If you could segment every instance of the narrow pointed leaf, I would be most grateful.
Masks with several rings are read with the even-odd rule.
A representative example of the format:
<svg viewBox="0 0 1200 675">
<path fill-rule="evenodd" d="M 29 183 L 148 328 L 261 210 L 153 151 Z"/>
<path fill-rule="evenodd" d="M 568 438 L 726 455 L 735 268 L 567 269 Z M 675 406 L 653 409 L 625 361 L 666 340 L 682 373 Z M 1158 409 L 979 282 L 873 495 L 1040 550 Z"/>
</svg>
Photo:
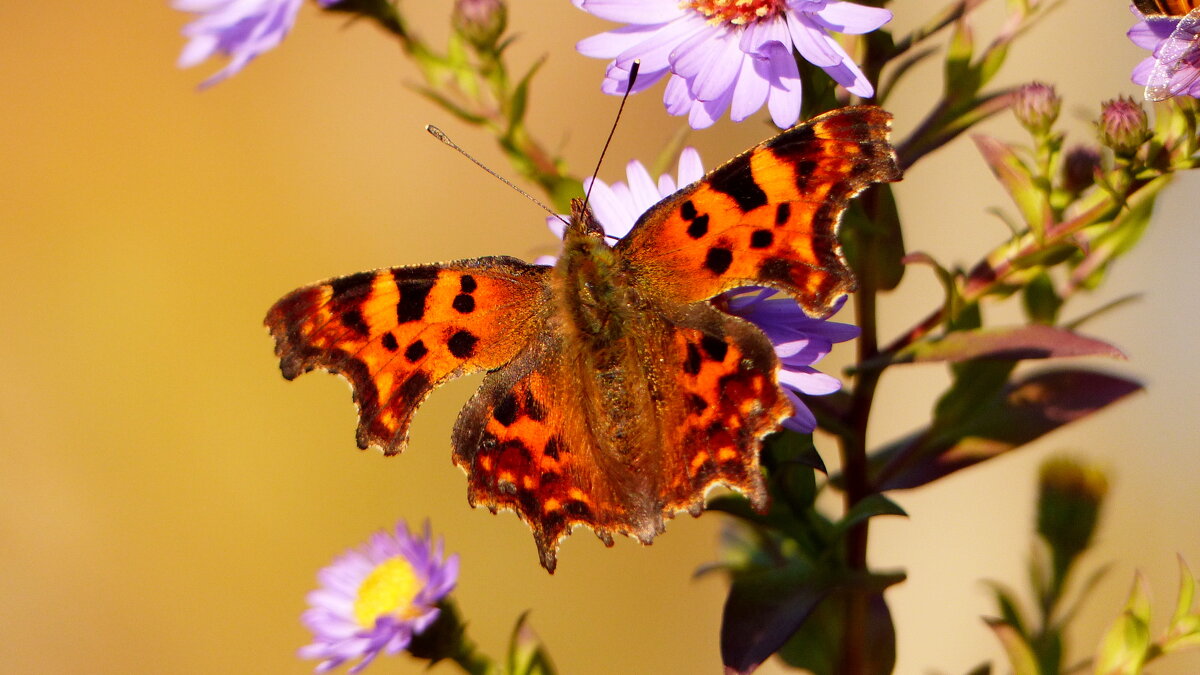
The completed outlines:
<svg viewBox="0 0 1200 675">
<path fill-rule="evenodd" d="M 971 360 L 1003 360 L 1007 361 L 1086 356 L 1104 356 L 1123 360 L 1127 357 L 1113 345 L 1063 328 L 1038 324 L 1024 326 L 956 331 L 938 339 L 914 343 L 897 352 L 891 359 L 891 363 L 961 362 Z"/>
<path fill-rule="evenodd" d="M 809 568 L 793 565 L 788 567 L 771 569 L 738 575 L 734 579 L 723 611 L 721 633 L 721 651 L 726 673 L 740 675 L 753 672 L 759 665 L 782 647 L 803 624 L 832 589 L 831 584 L 823 583 Z"/>
<path fill-rule="evenodd" d="M 870 464 L 876 487 L 879 491 L 916 487 L 1000 455 L 1029 443 L 1054 430 L 1084 418 L 1142 389 L 1141 383 L 1119 376 L 1081 369 L 1057 369 L 1035 374 L 1010 384 L 990 400 L 979 402 L 973 411 L 958 410 L 956 424 L 938 429 L 936 434 L 929 430 L 915 434 L 872 454 Z"/>
<path fill-rule="evenodd" d="M 1031 648 L 1022 635 L 1014 627 L 996 619 L 985 619 L 985 621 L 997 636 L 1007 656 L 1014 675 L 1040 675 L 1036 659 Z"/>
</svg>

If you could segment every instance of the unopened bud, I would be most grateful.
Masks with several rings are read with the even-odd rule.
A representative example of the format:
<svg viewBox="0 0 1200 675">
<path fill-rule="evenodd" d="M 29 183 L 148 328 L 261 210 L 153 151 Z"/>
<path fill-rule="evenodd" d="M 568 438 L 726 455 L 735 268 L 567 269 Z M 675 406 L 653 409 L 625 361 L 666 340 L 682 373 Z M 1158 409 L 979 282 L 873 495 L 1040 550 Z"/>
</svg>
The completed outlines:
<svg viewBox="0 0 1200 675">
<path fill-rule="evenodd" d="M 1075 196 L 1095 183 L 1095 172 L 1101 165 L 1101 155 L 1097 148 L 1086 146 L 1074 146 L 1065 153 L 1063 168 L 1063 188 Z"/>
<path fill-rule="evenodd" d="M 1022 86 L 1017 92 L 1012 108 L 1015 115 L 1020 123 L 1029 131 L 1036 134 L 1040 134 L 1048 132 L 1058 116 L 1061 106 L 1061 100 L 1053 86 L 1039 82 L 1032 82 Z"/>
<path fill-rule="evenodd" d="M 1130 97 L 1121 96 L 1116 99 L 1105 102 L 1102 106 L 1101 115 L 1097 125 L 1100 142 L 1119 155 L 1131 155 L 1151 137 L 1147 116 L 1143 108 Z"/>
<path fill-rule="evenodd" d="M 1054 458 L 1043 463 L 1040 472 L 1037 529 L 1053 550 L 1057 565 L 1065 566 L 1089 545 L 1098 521 L 1100 508 L 1108 489 L 1108 482 L 1104 473 L 1098 469 L 1067 458 Z"/>
<path fill-rule="evenodd" d="M 462 37 L 479 50 L 488 50 L 493 48 L 506 27 L 507 19 L 507 10 L 503 0 L 456 0 L 452 20 L 454 28 Z"/>
</svg>

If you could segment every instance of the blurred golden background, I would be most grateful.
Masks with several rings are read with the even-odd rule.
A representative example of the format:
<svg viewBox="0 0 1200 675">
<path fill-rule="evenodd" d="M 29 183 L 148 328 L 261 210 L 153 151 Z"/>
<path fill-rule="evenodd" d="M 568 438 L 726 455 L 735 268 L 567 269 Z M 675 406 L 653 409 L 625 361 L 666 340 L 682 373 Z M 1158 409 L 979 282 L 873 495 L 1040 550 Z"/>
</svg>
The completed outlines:
<svg viewBox="0 0 1200 675">
<path fill-rule="evenodd" d="M 554 577 L 539 568 L 531 536 L 517 518 L 467 507 L 464 476 L 450 462 L 448 439 L 455 414 L 479 380 L 457 381 L 434 394 L 417 416 L 408 453 L 390 460 L 354 449 L 354 413 L 344 381 L 320 373 L 285 383 L 260 320 L 281 294 L 314 280 L 376 267 L 498 254 L 530 258 L 555 249 L 538 209 L 427 137 L 421 126 L 435 122 L 501 173 L 513 174 L 484 133 L 464 127 L 408 89 L 418 76 L 383 33 L 306 7 L 285 43 L 230 80 L 201 93 L 194 86 L 222 64 L 176 70 L 186 16 L 164 3 L 6 3 L 1 6 L 0 225 L 3 229 L 0 420 L 0 670 L 8 672 L 310 672 L 293 654 L 309 637 L 297 620 L 316 571 L 344 549 L 402 517 L 416 525 L 427 518 L 463 560 L 458 599 L 483 650 L 499 655 L 516 616 L 527 609 L 563 673 L 719 672 L 717 633 L 725 585 L 718 577 L 691 580 L 694 568 L 713 559 L 721 515 L 680 518 L 648 549 L 623 539 L 610 551 L 584 532 L 565 541 Z M 889 592 L 899 634 L 899 673 L 961 672 L 1001 652 L 979 617 L 994 611 L 983 577 L 1024 588 L 1037 463 L 1055 450 L 1076 450 L 1110 468 L 1114 484 L 1090 564 L 1116 563 L 1086 606 L 1074 647 L 1086 655 L 1123 602 L 1136 567 L 1149 576 L 1160 621 L 1174 602 L 1176 551 L 1200 569 L 1200 424 L 1197 420 L 1196 265 L 1200 250 L 1194 201 L 1200 182 L 1190 175 L 1166 192 L 1147 238 L 1090 306 L 1139 290 L 1146 298 L 1087 327 L 1125 349 L 1131 361 L 1096 365 L 1145 378 L 1149 391 L 1032 447 L 920 490 L 893 495 L 912 515 L 873 526 L 873 564 L 907 568 L 910 580 Z M 582 173 L 592 166 L 617 104 L 597 91 L 603 65 L 573 52 L 575 41 L 610 27 L 562 2 L 512 2 L 509 25 L 520 37 L 510 56 L 517 68 L 550 55 L 534 87 L 530 128 Z M 1143 55 L 1123 37 L 1133 20 L 1122 2 L 1088 1 L 1062 8 L 1016 47 L 1001 84 L 1036 78 L 1057 83 L 1074 142 L 1091 141 L 1088 123 L 1103 98 L 1139 93 L 1127 73 Z M 899 190 L 909 247 L 964 265 L 1007 233 L 986 207 L 1010 206 L 970 144 L 962 141 L 912 170 Z M 877 444 L 920 425 L 946 378 L 941 367 L 890 370 L 872 431 Z M 659 88 L 632 101 L 601 177 L 621 179 L 627 158 L 650 156 L 681 123 L 663 113 Z M 933 275 L 918 267 L 885 303 L 884 334 L 900 331 L 939 300 Z M 772 133 L 762 122 L 725 123 L 691 137 L 710 167 Z M 451 2 L 404 4 L 423 34 L 444 35 Z M 899 136 L 916 125 L 931 99 L 911 89 L 893 104 Z M 893 3 L 901 30 L 934 3 L 910 0 Z M 376 661 L 369 672 L 421 672 L 421 663 L 403 657 Z M 1157 673 L 1200 672 L 1195 655 L 1163 663 Z M 985 129 L 1011 141 L 1024 137 L 1006 118 Z M 933 64 L 915 77 L 930 94 L 941 84 Z M 828 438 L 817 438 L 827 462 L 837 458 Z"/>
</svg>

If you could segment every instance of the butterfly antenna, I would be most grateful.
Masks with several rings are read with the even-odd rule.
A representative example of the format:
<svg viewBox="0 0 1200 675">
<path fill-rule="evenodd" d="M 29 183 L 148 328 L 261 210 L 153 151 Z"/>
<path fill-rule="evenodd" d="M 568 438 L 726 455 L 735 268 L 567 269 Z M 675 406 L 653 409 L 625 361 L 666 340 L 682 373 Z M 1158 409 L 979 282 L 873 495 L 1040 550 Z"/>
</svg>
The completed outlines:
<svg viewBox="0 0 1200 675">
<path fill-rule="evenodd" d="M 444 144 L 457 151 L 486 172 L 502 182 L 515 191 L 537 205 L 548 213 L 561 221 L 566 225 L 567 221 L 545 204 L 493 170 L 485 165 L 451 140 L 444 132 L 434 125 L 426 125 L 425 130 Z"/>
<path fill-rule="evenodd" d="M 627 100 L 636 81 L 640 67 L 640 59 L 632 62 L 627 84 L 626 90 L 622 98 L 612 126 L 610 132 L 602 149 L 595 168 L 592 174 L 592 179 L 585 194 L 583 209 L 585 212 L 590 200 L 590 194 L 595 183 L 599 170 L 615 132 Z"/>
</svg>

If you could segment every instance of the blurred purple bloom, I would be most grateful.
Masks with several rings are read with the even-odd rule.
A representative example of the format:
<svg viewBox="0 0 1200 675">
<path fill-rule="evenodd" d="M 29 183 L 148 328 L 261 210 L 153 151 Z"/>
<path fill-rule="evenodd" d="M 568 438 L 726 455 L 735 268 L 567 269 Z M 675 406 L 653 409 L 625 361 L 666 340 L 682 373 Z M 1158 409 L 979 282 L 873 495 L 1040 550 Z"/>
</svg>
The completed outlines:
<svg viewBox="0 0 1200 675">
<path fill-rule="evenodd" d="M 458 555 L 444 559 L 442 542 L 432 543 L 428 523 L 420 536 L 410 533 L 402 520 L 392 532 L 381 531 L 373 535 L 367 544 L 347 552 L 318 574 L 321 587 L 308 595 L 309 608 L 302 616 L 302 622 L 314 633 L 314 642 L 298 650 L 302 658 L 322 659 L 315 672 L 327 672 L 352 659 L 362 659 L 348 671 L 355 674 L 366 667 L 382 650 L 392 656 L 407 648 L 415 635 L 427 629 L 439 616 L 438 602 L 454 588 L 458 573 Z"/>
<path fill-rule="evenodd" d="M 773 120 L 781 128 L 791 127 L 800 116 L 802 89 L 793 49 L 852 93 L 867 98 L 875 93 L 870 82 L 829 32 L 861 34 L 875 30 L 893 18 L 889 10 L 826 0 L 572 0 L 577 6 L 603 19 L 629 24 L 578 42 L 577 49 L 586 56 L 610 59 L 602 89 L 606 94 L 624 94 L 633 60 L 641 60 L 640 73 L 633 91 L 643 91 L 670 73 L 663 98 L 670 115 L 688 115 L 689 124 L 696 129 L 709 127 L 729 109 L 732 121 L 742 121 L 766 104 Z"/>
<path fill-rule="evenodd" d="M 200 84 L 205 88 L 236 74 L 254 58 L 278 45 L 293 25 L 303 0 L 173 0 L 174 9 L 201 15 L 182 29 L 188 40 L 176 64 L 184 68 L 197 65 L 217 53 L 230 57 L 226 66 Z M 324 7 L 334 4 L 339 0 L 317 0 Z"/>
<path fill-rule="evenodd" d="M 803 433 L 812 433 L 817 420 L 797 394 L 826 395 L 840 390 L 841 382 L 835 377 L 820 372 L 812 366 L 830 352 L 833 344 L 856 338 L 860 332 L 857 326 L 827 321 L 827 317 L 815 318 L 807 316 L 797 303 L 771 289 L 749 287 L 727 292 L 715 300 L 715 304 L 726 312 L 746 319 L 758 326 L 771 341 L 782 366 L 778 379 L 795 408 L 794 416 L 784 421 L 784 427 Z M 585 189 L 591 189 L 589 204 L 608 237 L 618 239 L 628 234 L 639 217 L 652 206 L 678 189 L 701 179 L 705 173 L 698 152 L 689 146 L 681 152 L 676 178 L 664 173 L 656 183 L 644 166 L 637 160 L 627 163 L 627 183 L 617 182 L 610 186 L 598 179 L 585 180 Z M 560 239 L 564 232 L 563 222 L 558 217 L 548 217 L 546 223 Z M 553 257 L 544 257 L 535 262 L 553 265 Z M 845 303 L 843 298 L 831 315 Z"/>
<path fill-rule="evenodd" d="M 1165 95 L 1185 95 L 1200 99 L 1200 39 L 1197 35 L 1200 30 L 1200 24 L 1195 17 L 1176 18 L 1162 17 L 1146 19 L 1131 5 L 1131 10 L 1140 20 L 1126 34 L 1135 45 L 1152 52 L 1151 56 L 1144 58 L 1133 70 L 1131 79 L 1134 83 L 1145 86 L 1151 84 L 1151 77 L 1157 61 L 1167 52 L 1167 59 L 1177 65 L 1159 81 L 1154 83 L 1154 88 L 1160 89 Z M 1176 31 L 1182 21 L 1187 21 L 1186 29 L 1176 36 Z"/>
</svg>

